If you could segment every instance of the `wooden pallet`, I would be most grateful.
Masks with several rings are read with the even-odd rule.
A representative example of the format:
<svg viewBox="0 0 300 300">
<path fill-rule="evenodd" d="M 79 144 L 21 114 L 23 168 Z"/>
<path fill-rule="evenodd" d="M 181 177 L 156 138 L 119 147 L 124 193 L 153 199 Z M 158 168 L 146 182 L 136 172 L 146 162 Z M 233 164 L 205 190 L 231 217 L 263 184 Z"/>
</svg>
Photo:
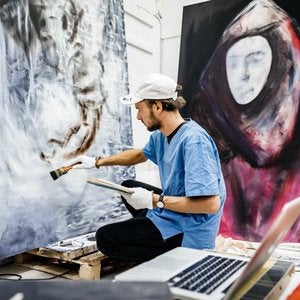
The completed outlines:
<svg viewBox="0 0 300 300">
<path fill-rule="evenodd" d="M 85 247 L 72 251 L 63 252 L 45 248 L 40 248 L 29 251 L 28 252 L 16 255 L 14 259 L 15 264 L 23 266 L 28 268 L 45 272 L 58 276 L 73 280 L 79 280 L 83 279 L 88 280 L 99 280 L 101 272 L 101 262 L 107 257 L 99 251 L 90 251 L 95 249 L 94 248 Z"/>
</svg>

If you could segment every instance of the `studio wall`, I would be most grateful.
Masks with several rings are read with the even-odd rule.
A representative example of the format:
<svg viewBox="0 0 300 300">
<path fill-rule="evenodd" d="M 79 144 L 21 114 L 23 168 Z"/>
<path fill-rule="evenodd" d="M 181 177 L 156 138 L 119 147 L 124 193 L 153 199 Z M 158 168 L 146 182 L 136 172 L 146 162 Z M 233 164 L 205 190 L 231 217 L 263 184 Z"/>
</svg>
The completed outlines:
<svg viewBox="0 0 300 300">
<path fill-rule="evenodd" d="M 135 169 L 131 167 L 115 167 L 90 170 L 73 170 L 54 181 L 49 172 L 64 165 L 67 160 L 82 154 L 93 156 L 100 155 L 107 155 L 133 147 L 130 109 L 119 105 L 118 99 L 128 92 L 127 59 L 124 29 L 123 2 L 114 0 L 13 0 L 5 1 L 1 0 L 0 5 L 0 116 L 1 120 L 0 135 L 1 142 L 0 153 L 0 259 L 9 256 L 67 238 L 94 231 L 104 224 L 129 217 L 121 204 L 119 195 L 111 191 L 90 185 L 86 182 L 89 177 L 99 177 L 117 182 L 135 177 Z"/>
<path fill-rule="evenodd" d="M 189 103 L 181 112 L 186 117 L 191 117 L 208 130 L 218 145 L 227 189 L 227 197 L 220 229 L 221 234 L 235 238 L 256 241 L 260 241 L 282 208 L 284 204 L 300 195 L 300 168 L 299 149 L 300 133 L 299 128 L 300 64 L 299 17 L 293 1 L 275 1 L 261 0 L 253 1 L 221 0 L 211 1 L 184 7 L 178 81 L 184 86 L 183 95 Z M 300 242 L 300 221 L 297 221 L 284 240 L 292 242 Z"/>
</svg>

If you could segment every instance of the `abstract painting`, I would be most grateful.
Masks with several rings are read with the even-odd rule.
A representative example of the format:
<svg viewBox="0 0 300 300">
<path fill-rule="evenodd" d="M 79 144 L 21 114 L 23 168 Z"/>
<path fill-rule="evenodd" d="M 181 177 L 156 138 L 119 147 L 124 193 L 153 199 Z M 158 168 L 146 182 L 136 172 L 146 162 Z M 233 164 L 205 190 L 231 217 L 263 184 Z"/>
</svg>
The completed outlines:
<svg viewBox="0 0 300 300">
<path fill-rule="evenodd" d="M 300 68 L 300 40 L 299 21 L 293 1 L 256 0 L 252 1 L 212 1 L 184 7 L 179 74 L 179 83 L 183 85 L 183 96 L 188 100 L 188 104 L 182 112 L 185 117 L 191 117 L 204 127 L 213 137 L 219 149 L 227 191 L 227 196 L 220 229 L 220 234 L 238 239 L 260 241 L 282 208 L 284 204 L 300 195 L 300 128 L 299 124 Z M 300 242 L 300 218 L 287 234 L 284 240 L 291 242 Z"/>
<path fill-rule="evenodd" d="M 128 217 L 117 193 L 87 183 L 88 177 L 99 177 L 119 183 L 126 178 L 135 178 L 135 170 L 131 167 L 114 167 L 89 170 L 73 170 L 54 181 L 49 172 L 64 165 L 64 162 L 81 154 L 92 156 L 107 155 L 132 147 L 131 109 L 118 105 L 118 99 L 128 92 L 127 60 L 125 39 L 123 2 L 114 0 L 0 0 L 0 113 L 1 123 L 0 132 L 1 146 L 0 175 L 0 259 L 64 239 L 95 231 L 103 224 Z"/>
</svg>

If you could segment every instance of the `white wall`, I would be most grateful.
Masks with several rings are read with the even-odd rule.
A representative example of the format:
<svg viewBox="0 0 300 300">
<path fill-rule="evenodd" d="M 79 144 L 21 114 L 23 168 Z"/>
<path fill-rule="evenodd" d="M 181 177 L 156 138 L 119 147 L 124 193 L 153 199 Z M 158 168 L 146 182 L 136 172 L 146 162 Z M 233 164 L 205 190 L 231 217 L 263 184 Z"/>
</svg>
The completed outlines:
<svg viewBox="0 0 300 300">
<path fill-rule="evenodd" d="M 168 75 L 177 81 L 179 58 L 183 6 L 201 2 L 204 1 L 186 0 L 124 0 L 125 22 L 125 31 L 127 46 L 129 82 L 130 90 L 133 91 L 143 75 L 153 72 L 159 72 Z M 160 184 L 156 166 L 149 161 L 136 166 L 137 179 L 143 181 L 159 186 Z M 136 112 L 133 106 L 132 111 L 134 147 L 142 148 L 147 142 L 150 134 L 142 123 L 136 120 Z"/>
<path fill-rule="evenodd" d="M 178 73 L 179 57 L 180 47 L 181 33 L 182 23 L 183 7 L 189 5 L 193 4 L 208 1 L 206 0 L 174 0 L 160 0 L 161 4 L 162 24 L 162 63 L 162 67 L 161 72 L 172 77 L 172 78 L 177 79 Z"/>
<path fill-rule="evenodd" d="M 145 74 L 153 72 L 160 72 L 160 61 L 161 53 L 160 33 L 161 27 L 156 0 L 149 0 L 145 1 L 139 0 L 124 0 L 125 22 L 125 31 L 127 46 L 128 72 L 130 90 L 133 91 L 139 82 L 139 79 Z M 157 168 L 150 160 L 144 163 L 136 166 L 136 179 L 147 182 L 160 187 L 160 182 L 157 173 Z M 133 138 L 135 148 L 142 148 L 147 142 L 149 137 L 149 133 L 143 124 L 136 119 L 136 110 L 132 106 Z"/>
</svg>

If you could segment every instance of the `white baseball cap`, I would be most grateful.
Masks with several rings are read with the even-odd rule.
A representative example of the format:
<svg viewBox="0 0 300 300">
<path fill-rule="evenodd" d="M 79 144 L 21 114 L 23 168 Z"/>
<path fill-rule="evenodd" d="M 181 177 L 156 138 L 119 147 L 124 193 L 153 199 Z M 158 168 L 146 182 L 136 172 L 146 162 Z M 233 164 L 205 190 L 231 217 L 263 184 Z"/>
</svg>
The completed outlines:
<svg viewBox="0 0 300 300">
<path fill-rule="evenodd" d="M 139 86 L 132 94 L 126 95 L 120 98 L 120 102 L 125 105 L 131 105 L 141 101 L 145 99 L 155 99 L 159 100 L 168 99 L 172 99 L 175 101 L 177 98 L 177 94 L 176 87 L 177 89 L 177 84 L 174 80 L 167 76 L 159 73 L 152 73 L 144 76 L 141 83 Z"/>
</svg>

